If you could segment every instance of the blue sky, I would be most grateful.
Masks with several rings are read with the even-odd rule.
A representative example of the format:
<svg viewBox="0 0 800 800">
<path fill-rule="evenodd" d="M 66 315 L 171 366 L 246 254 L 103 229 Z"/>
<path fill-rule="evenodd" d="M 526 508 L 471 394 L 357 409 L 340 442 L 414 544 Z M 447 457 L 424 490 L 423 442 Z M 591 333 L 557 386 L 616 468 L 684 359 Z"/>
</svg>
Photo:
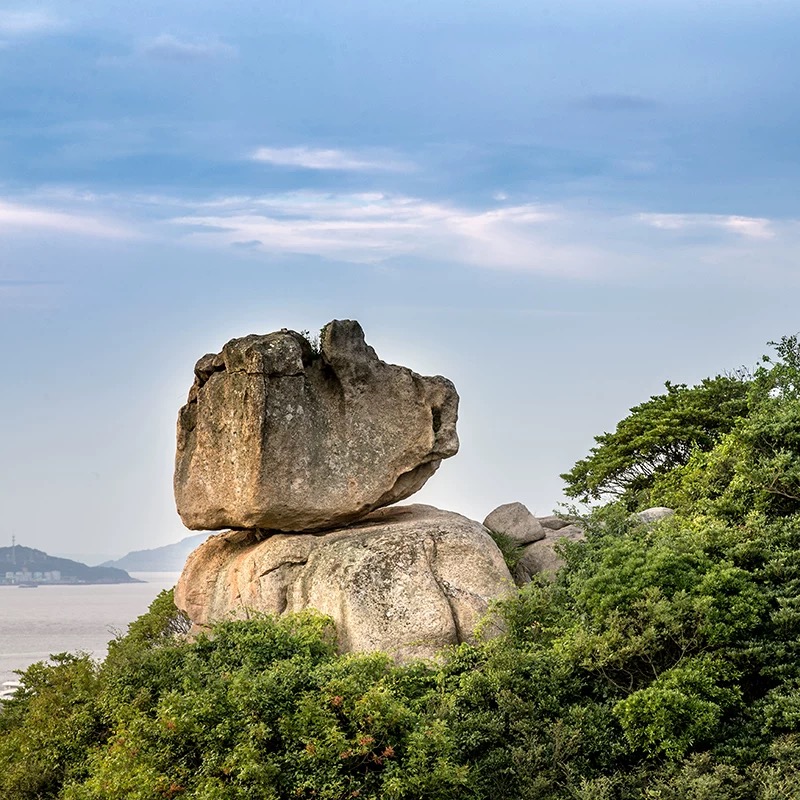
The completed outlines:
<svg viewBox="0 0 800 800">
<path fill-rule="evenodd" d="M 800 75 L 796 55 L 800 8 L 795 2 L 444 2 L 131 2 L 85 1 L 4 5 L 0 11 L 0 334 L 5 342 L 1 498 L 6 536 L 42 549 L 94 559 L 171 542 L 183 536 L 170 496 L 175 416 L 190 383 L 193 361 L 233 336 L 285 327 L 314 330 L 332 318 L 358 318 L 382 358 L 453 378 L 462 396 L 461 454 L 444 465 L 417 498 L 481 519 L 498 503 L 520 500 L 544 514 L 562 500 L 559 475 L 585 454 L 597 435 L 669 380 L 688 382 L 756 360 L 769 340 L 798 331 L 798 256 L 800 241 Z"/>
</svg>

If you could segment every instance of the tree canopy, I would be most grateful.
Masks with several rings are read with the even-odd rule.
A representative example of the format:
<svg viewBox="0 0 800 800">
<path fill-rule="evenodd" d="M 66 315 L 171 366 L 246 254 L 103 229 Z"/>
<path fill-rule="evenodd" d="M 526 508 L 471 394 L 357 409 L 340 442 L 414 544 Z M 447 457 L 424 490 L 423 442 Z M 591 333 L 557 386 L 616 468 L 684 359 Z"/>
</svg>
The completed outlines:
<svg viewBox="0 0 800 800">
<path fill-rule="evenodd" d="M 800 511 L 800 343 L 796 336 L 788 336 L 773 344 L 776 357 L 765 356 L 748 385 L 747 413 L 738 419 L 711 450 L 694 452 L 686 464 L 656 478 L 650 496 L 653 501 L 673 506 L 687 513 L 703 513 L 716 515 L 732 521 L 741 521 L 752 513 L 766 513 L 771 517 L 788 516 Z"/>
<path fill-rule="evenodd" d="M 629 415 L 619 422 L 614 432 L 595 436 L 596 446 L 568 472 L 561 476 L 566 482 L 566 495 L 586 502 L 604 497 L 623 499 L 631 506 L 636 505 L 640 497 L 650 489 L 659 476 L 687 463 L 694 452 L 711 450 L 724 434 L 730 431 L 738 419 L 747 414 L 748 383 L 739 376 L 721 376 L 706 379 L 695 386 L 665 382 L 666 391 L 630 409 Z"/>
</svg>

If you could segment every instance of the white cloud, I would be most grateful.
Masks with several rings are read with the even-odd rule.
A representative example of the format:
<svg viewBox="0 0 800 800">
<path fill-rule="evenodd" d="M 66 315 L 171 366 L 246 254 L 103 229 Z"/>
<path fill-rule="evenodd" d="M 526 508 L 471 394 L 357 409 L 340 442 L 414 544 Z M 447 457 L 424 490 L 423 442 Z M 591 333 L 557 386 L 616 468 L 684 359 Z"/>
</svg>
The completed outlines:
<svg viewBox="0 0 800 800">
<path fill-rule="evenodd" d="M 434 260 L 498 269 L 515 269 L 562 275 L 582 274 L 593 269 L 595 260 L 591 249 L 573 242 L 559 241 L 557 230 L 565 223 L 558 210 L 529 203 L 497 209 L 470 209 L 435 201 L 376 193 L 327 195 L 310 193 L 294 193 L 285 195 L 247 199 L 237 198 L 218 201 L 215 207 L 197 207 L 194 213 L 171 219 L 172 223 L 188 228 L 187 237 L 197 243 L 243 246 L 275 253 L 296 253 L 363 263 L 374 263 L 399 258 Z"/>
<path fill-rule="evenodd" d="M 645 213 L 637 215 L 639 219 L 646 224 L 659 229 L 680 231 L 690 229 L 718 230 L 735 233 L 747 238 L 762 239 L 772 238 L 775 234 L 771 221 L 765 218 L 730 215 L 700 214 L 667 214 Z"/>
<path fill-rule="evenodd" d="M 381 265 L 446 264 L 493 270 L 517 271 L 562 278 L 647 285 L 664 282 L 694 284 L 700 276 L 705 280 L 746 283 L 766 279 L 794 285 L 800 280 L 796 267 L 796 254 L 800 248 L 800 221 L 728 215 L 658 214 L 654 213 L 622 214 L 574 205 L 552 206 L 528 202 L 505 205 L 487 199 L 488 205 L 471 207 L 453 202 L 377 192 L 297 192 L 260 196 L 218 196 L 194 200 L 164 195 L 100 194 L 61 187 L 46 187 L 26 197 L 0 200 L 0 232 L 49 230 L 61 234 L 123 239 L 146 236 L 150 239 L 253 254 L 313 256 L 324 260 Z M 654 237 L 654 229 L 664 233 Z"/>
<path fill-rule="evenodd" d="M 44 11 L 32 10 L 0 11 L 0 35 L 19 36 L 43 32 L 61 27 L 62 23 L 58 18 Z"/>
<path fill-rule="evenodd" d="M 51 231 L 73 235 L 117 239 L 127 239 L 137 236 L 134 231 L 120 223 L 99 217 L 0 200 L 0 231 Z"/>
<path fill-rule="evenodd" d="M 754 265 L 783 279 L 795 279 L 794 255 L 800 245 L 800 223 L 727 215 L 621 214 L 570 206 L 553 207 L 532 203 L 472 208 L 448 202 L 380 193 L 329 193 L 297 192 L 263 197 L 222 197 L 186 206 L 186 212 L 169 220 L 187 240 L 202 246 L 225 247 L 274 254 L 306 254 L 326 259 L 365 263 L 394 261 L 451 263 L 496 270 L 514 270 L 566 278 L 639 282 L 696 280 L 698 273 L 718 280 L 752 280 Z M 693 236 L 666 236 L 655 244 L 648 227 L 669 231 L 693 230 Z"/>
<path fill-rule="evenodd" d="M 236 56 L 236 49 L 230 45 L 218 40 L 204 40 L 192 41 L 184 40 L 170 34 L 163 34 L 143 44 L 142 50 L 145 55 L 156 59 L 174 61 L 199 61 Z"/>
<path fill-rule="evenodd" d="M 253 160 L 278 166 L 296 167 L 313 170 L 370 171 L 407 171 L 413 168 L 410 164 L 397 159 L 384 152 L 363 153 L 351 152 L 335 149 L 322 149 L 306 147 L 295 147 L 279 148 L 261 147 L 252 156 Z"/>
</svg>

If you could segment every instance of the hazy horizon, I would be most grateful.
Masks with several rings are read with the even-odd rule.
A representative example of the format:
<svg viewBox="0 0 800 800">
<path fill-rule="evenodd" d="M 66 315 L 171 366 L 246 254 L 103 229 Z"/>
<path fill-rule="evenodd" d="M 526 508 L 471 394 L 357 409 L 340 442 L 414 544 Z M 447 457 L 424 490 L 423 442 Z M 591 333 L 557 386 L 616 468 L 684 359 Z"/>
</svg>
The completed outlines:
<svg viewBox="0 0 800 800">
<path fill-rule="evenodd" d="M 540 515 L 562 502 L 562 474 L 633 406 L 662 389 L 664 380 L 686 383 L 757 361 L 769 342 L 800 329 L 796 307 L 800 218 L 796 35 L 800 5 L 788 2 L 584 2 L 418 2 L 195 3 L 188 9 L 163 3 L 20 2 L 0 11 L 0 238 L 0 334 L 6 344 L 2 399 L 4 539 L 93 563 L 188 537 L 175 512 L 171 486 L 176 416 L 190 386 L 194 361 L 235 336 L 284 328 L 316 330 L 333 318 L 357 318 L 380 357 L 424 374 L 446 374 L 460 390 L 460 449 L 410 502 L 431 503 L 481 520 L 498 504 L 518 500 Z"/>
</svg>

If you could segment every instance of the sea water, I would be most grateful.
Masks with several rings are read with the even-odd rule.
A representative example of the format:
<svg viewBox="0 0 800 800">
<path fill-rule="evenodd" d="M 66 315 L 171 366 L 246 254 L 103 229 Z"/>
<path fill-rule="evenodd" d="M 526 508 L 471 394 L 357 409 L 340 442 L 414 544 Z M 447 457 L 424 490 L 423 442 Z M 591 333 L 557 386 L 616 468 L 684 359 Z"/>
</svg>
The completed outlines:
<svg viewBox="0 0 800 800">
<path fill-rule="evenodd" d="M 125 633 L 128 624 L 146 611 L 155 597 L 163 590 L 174 586 L 180 573 L 130 573 L 144 583 L 100 585 L 41 585 L 36 588 L 22 588 L 15 586 L 0 586 L 0 683 L 17 678 L 13 671 L 46 659 L 52 654 L 64 652 L 84 652 L 99 660 L 105 656 L 108 642 L 119 633 Z"/>
</svg>

